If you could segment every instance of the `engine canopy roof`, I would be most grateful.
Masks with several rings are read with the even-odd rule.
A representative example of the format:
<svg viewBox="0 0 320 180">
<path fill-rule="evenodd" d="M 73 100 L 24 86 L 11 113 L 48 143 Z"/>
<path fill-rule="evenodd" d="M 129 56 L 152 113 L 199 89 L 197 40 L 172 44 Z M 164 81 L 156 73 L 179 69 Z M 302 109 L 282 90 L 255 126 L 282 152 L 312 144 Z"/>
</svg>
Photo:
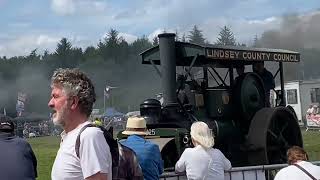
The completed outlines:
<svg viewBox="0 0 320 180">
<path fill-rule="evenodd" d="M 236 66 L 242 64 L 248 65 L 252 64 L 256 62 L 266 61 L 277 62 L 300 62 L 300 53 L 292 51 L 280 49 L 256 48 L 251 48 L 239 46 L 228 46 L 210 45 L 202 46 L 195 44 L 175 41 L 176 57 L 176 66 L 188 66 L 194 63 L 193 66 L 201 67 L 204 66 L 211 66 L 223 68 L 227 68 L 231 66 Z M 155 46 L 141 53 L 142 59 L 142 64 L 151 64 L 160 65 L 160 59 L 159 46 Z M 196 56 L 196 61 L 193 62 L 193 60 Z"/>
</svg>

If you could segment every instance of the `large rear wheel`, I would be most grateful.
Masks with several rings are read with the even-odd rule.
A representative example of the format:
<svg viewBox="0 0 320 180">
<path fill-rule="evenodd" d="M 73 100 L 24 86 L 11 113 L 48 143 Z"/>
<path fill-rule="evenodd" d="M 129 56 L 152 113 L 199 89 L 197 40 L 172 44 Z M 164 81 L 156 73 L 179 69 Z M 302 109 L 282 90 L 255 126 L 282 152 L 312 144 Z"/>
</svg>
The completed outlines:
<svg viewBox="0 0 320 180">
<path fill-rule="evenodd" d="M 286 163 L 287 159 L 286 152 L 291 146 L 296 145 L 302 147 L 303 145 L 302 137 L 297 118 L 292 111 L 285 107 L 277 107 L 273 108 L 264 108 L 258 111 L 254 116 L 251 122 L 247 140 L 247 145 L 249 145 L 248 160 L 251 165 L 272 164 Z"/>
</svg>

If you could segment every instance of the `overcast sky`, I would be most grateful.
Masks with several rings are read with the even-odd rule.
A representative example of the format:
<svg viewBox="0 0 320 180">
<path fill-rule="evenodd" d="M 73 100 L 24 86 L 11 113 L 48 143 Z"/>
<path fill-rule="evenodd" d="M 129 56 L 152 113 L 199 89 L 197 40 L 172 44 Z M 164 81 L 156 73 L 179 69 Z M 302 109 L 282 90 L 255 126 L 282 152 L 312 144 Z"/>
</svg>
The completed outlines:
<svg viewBox="0 0 320 180">
<path fill-rule="evenodd" d="M 129 42 L 133 41 L 138 37 L 145 35 L 151 39 L 158 33 L 164 30 L 169 31 L 177 31 L 181 33 L 190 31 L 195 24 L 203 31 L 206 38 L 212 43 L 216 41 L 217 35 L 221 27 L 225 25 L 229 26 L 234 33 L 238 42 L 246 43 L 250 43 L 255 35 L 260 35 L 263 31 L 271 29 L 280 29 L 281 16 L 288 14 L 295 13 L 306 17 L 314 13 L 319 12 L 320 4 L 320 0 L 0 0 L 0 22 L 1 26 L 0 31 L 0 56 L 16 56 L 29 54 L 31 50 L 38 48 L 40 52 L 47 48 L 50 52 L 54 51 L 56 44 L 62 37 L 67 37 L 75 46 L 85 47 L 92 45 L 96 46 L 97 42 L 112 28 L 118 30 L 123 37 Z"/>
</svg>

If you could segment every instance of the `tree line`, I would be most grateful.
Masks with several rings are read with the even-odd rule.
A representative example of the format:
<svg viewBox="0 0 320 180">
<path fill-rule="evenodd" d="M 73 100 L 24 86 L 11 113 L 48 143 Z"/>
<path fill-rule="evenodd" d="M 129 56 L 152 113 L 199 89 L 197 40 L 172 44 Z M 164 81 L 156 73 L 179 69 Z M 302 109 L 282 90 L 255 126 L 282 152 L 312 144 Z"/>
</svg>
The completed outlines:
<svg viewBox="0 0 320 180">
<path fill-rule="evenodd" d="M 103 92 L 106 85 L 115 86 L 119 88 L 113 89 L 110 96 L 106 101 L 106 106 L 114 106 L 119 110 L 125 112 L 139 109 L 139 105 L 145 98 L 155 98 L 155 94 L 160 93 L 160 79 L 152 66 L 146 66 L 141 64 L 141 59 L 139 53 L 158 44 L 158 38 L 154 37 L 151 43 L 146 36 L 140 37 L 130 44 L 114 29 L 110 29 L 104 38 L 100 40 L 96 46 L 89 46 L 84 49 L 75 46 L 66 38 L 62 38 L 58 43 L 54 52 L 50 52 L 47 50 L 40 54 L 37 49 L 32 50 L 29 55 L 23 56 L 16 56 L 8 58 L 4 56 L 0 57 L 0 82 L 2 85 L 0 92 L 0 108 L 6 108 L 7 113 L 14 117 L 16 112 L 15 107 L 18 92 L 23 92 L 27 94 L 27 101 L 25 105 L 25 111 L 30 112 L 37 112 L 43 114 L 48 113 L 47 103 L 49 99 L 50 87 L 50 77 L 55 69 L 60 68 L 79 68 L 87 73 L 92 79 L 95 85 L 97 96 L 96 108 L 102 109 L 104 103 Z M 208 40 L 204 37 L 203 32 L 196 25 L 186 34 L 181 35 L 177 32 L 176 40 L 203 45 L 210 44 Z M 245 46 L 247 45 L 238 43 L 229 26 L 222 27 L 215 44 L 221 45 L 240 46 Z M 263 45 L 265 37 L 259 38 L 255 36 L 253 46 L 259 47 Z"/>
</svg>

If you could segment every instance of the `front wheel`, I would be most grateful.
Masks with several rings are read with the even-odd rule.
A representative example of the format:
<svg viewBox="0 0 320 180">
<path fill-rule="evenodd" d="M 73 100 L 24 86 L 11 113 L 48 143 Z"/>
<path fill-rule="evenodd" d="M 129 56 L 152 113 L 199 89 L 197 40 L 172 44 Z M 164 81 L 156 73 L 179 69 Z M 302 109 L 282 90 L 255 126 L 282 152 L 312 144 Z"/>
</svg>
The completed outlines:
<svg viewBox="0 0 320 180">
<path fill-rule="evenodd" d="M 172 139 L 164 146 L 161 152 L 162 157 L 164 162 L 164 168 L 174 168 L 176 163 L 177 162 L 179 158 L 179 153 L 178 155 L 177 148 L 175 143 L 175 139 Z"/>
</svg>

